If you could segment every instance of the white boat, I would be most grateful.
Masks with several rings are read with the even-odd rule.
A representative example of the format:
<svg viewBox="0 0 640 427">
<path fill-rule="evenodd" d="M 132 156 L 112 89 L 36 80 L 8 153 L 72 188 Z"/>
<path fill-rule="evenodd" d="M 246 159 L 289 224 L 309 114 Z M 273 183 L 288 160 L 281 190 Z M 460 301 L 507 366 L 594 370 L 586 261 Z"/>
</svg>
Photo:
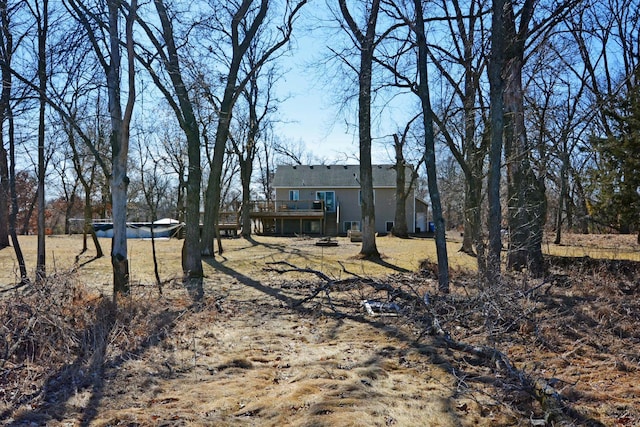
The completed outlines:
<svg viewBox="0 0 640 427">
<path fill-rule="evenodd" d="M 127 222 L 126 230 L 127 238 L 151 238 L 153 233 L 153 238 L 167 238 L 176 237 L 185 224 L 170 218 L 164 218 L 153 222 Z M 112 220 L 93 220 L 92 226 L 98 237 L 113 238 L 113 224 Z"/>
</svg>

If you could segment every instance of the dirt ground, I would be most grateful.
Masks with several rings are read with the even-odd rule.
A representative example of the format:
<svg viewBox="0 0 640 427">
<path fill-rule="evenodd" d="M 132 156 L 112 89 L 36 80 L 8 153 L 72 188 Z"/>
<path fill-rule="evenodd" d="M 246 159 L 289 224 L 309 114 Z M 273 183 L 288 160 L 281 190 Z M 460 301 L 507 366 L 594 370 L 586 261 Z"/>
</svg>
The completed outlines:
<svg viewBox="0 0 640 427">
<path fill-rule="evenodd" d="M 225 240 L 225 254 L 205 263 L 204 302 L 194 304 L 180 282 L 180 240 L 157 241 L 163 294 L 153 282 L 150 241 L 129 241 L 133 297 L 112 307 L 108 256 L 94 261 L 89 253 L 78 258 L 79 237 L 47 238 L 48 286 L 2 293 L 0 360 L 0 418 L 2 425 L 97 426 L 237 426 L 331 426 L 612 425 L 640 425 L 640 331 L 640 272 L 636 239 L 568 237 L 566 246 L 548 245 L 549 274 L 544 280 L 505 274 L 502 283 L 480 288 L 473 272 L 474 258 L 457 252 L 459 244 L 453 240 L 448 250 L 452 267 L 452 294 L 438 296 L 432 266 L 422 260 L 436 261 L 433 239 L 378 238 L 382 261 L 372 262 L 355 258 L 360 245 L 341 238 L 337 247 L 316 247 L 314 239 L 257 237 L 250 241 L 242 239 Z M 0 251 L 0 290 L 10 288 L 16 281 L 11 247 Z M 369 315 L 362 301 L 388 303 L 389 315 Z M 28 237 L 23 248 L 30 263 L 36 239 Z M 604 258 L 627 258 L 627 262 L 584 258 L 593 249 Z M 292 272 L 291 266 L 323 273 Z"/>
</svg>

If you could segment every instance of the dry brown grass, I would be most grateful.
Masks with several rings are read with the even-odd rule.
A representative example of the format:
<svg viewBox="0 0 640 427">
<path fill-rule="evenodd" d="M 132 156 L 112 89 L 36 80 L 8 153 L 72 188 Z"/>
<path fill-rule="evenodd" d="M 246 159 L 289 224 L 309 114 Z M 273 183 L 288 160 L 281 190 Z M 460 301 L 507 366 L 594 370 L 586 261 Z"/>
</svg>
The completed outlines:
<svg viewBox="0 0 640 427">
<path fill-rule="evenodd" d="M 454 267 L 451 296 L 436 296 L 431 272 L 415 273 L 422 259 L 436 260 L 433 240 L 379 238 L 379 248 L 385 256 L 381 264 L 355 259 L 359 246 L 342 239 L 337 248 L 320 248 L 312 240 L 257 237 L 254 241 L 225 240 L 225 256 L 206 263 L 205 301 L 195 307 L 177 279 L 168 283 L 161 298 L 153 285 L 148 241 L 129 241 L 134 296 L 114 310 L 110 302 L 109 259 L 82 257 L 74 275 L 66 273 L 80 245 L 77 237 L 52 237 L 47 240 L 50 283 L 29 293 L 5 293 L 0 309 L 3 343 L 22 341 L 11 354 L 0 347 L 0 417 L 8 425 L 201 425 L 332 426 L 336 425 L 461 426 L 527 425 L 553 412 L 525 388 L 527 380 L 543 380 L 564 398 L 554 425 L 637 425 L 640 421 L 637 386 L 640 382 L 640 336 L 636 326 L 640 318 L 640 269 L 636 264 L 584 259 L 554 261 L 547 281 L 507 275 L 503 284 L 480 288 L 466 266 L 473 266 L 473 258 L 458 253 L 455 241 L 449 248 Z M 273 261 L 286 261 L 299 267 L 321 270 L 336 282 L 312 299 L 306 300 L 320 283 L 315 276 L 301 273 L 278 273 L 264 268 Z M 158 241 L 162 279 L 179 278 L 180 241 Z M 393 300 L 405 309 L 400 317 L 373 317 L 363 314 L 362 299 Z M 499 350 L 510 359 L 513 370 L 454 343 Z M 15 280 L 11 268 L 3 269 L 0 284 L 9 285 Z M 610 246 L 620 255 L 625 247 L 633 257 L 634 244 L 623 242 Z M 434 316 L 449 337 L 432 336 Z M 30 264 L 36 239 L 23 239 Z M 0 251 L 1 265 L 12 265 L 10 249 Z M 425 291 L 432 293 L 429 308 L 420 302 Z M 357 281 L 347 271 L 365 277 Z"/>
<path fill-rule="evenodd" d="M 383 257 L 380 264 L 357 258 L 361 243 L 351 243 L 347 238 L 338 238 L 339 246 L 333 247 L 315 246 L 316 239 L 304 238 L 285 238 L 262 236 L 255 236 L 250 241 L 243 239 L 223 239 L 224 253 L 214 263 L 204 263 L 205 275 L 215 275 L 220 265 L 244 275 L 258 279 L 274 275 L 264 273 L 263 268 L 267 262 L 286 260 L 301 267 L 316 269 L 336 278 L 349 276 L 343 269 L 365 276 L 377 276 L 400 271 L 410 272 L 417 270 L 421 260 L 428 258 L 435 259 L 435 247 L 433 239 L 400 239 L 389 236 L 377 238 L 377 246 Z M 111 281 L 109 256 L 94 260 L 92 251 L 79 255 L 82 244 L 80 236 L 49 236 L 46 241 L 47 268 L 50 274 L 56 271 L 66 271 L 74 266 L 81 265 L 77 270 L 79 279 L 84 283 L 109 291 Z M 149 240 L 132 239 L 127 242 L 132 283 L 148 284 L 153 282 L 153 265 L 151 261 L 151 244 Z M 181 265 L 180 256 L 183 240 L 156 240 L 156 246 L 162 280 L 181 277 Z M 17 266 L 12 248 L 0 250 L 0 285 L 16 283 L 18 279 Z M 459 243 L 453 239 L 449 244 L 449 257 L 452 265 L 464 268 L 473 268 L 476 260 L 458 251 Z M 21 236 L 20 241 L 26 260 L 27 267 L 31 274 L 35 267 L 36 236 Z M 103 250 L 108 255 L 110 248 L 110 239 L 101 239 Z"/>
</svg>

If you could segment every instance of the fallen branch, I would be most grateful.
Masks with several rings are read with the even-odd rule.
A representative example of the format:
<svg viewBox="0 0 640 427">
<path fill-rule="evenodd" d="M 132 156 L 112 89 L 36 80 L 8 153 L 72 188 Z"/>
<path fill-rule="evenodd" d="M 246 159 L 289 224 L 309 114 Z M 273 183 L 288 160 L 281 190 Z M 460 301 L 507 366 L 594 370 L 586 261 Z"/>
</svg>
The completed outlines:
<svg viewBox="0 0 640 427">
<path fill-rule="evenodd" d="M 286 261 L 276 261 L 267 263 L 267 265 L 283 265 L 289 267 L 284 269 L 272 268 L 263 269 L 266 271 L 275 272 L 279 274 L 283 274 L 293 272 L 313 274 L 326 281 L 324 285 L 315 288 L 311 295 L 296 303 L 294 307 L 299 306 L 315 298 L 320 293 L 324 291 L 327 297 L 329 304 L 333 311 L 337 311 L 331 299 L 329 292 L 330 288 L 335 285 L 335 281 L 325 274 L 320 271 L 308 268 L 300 268 Z"/>
<path fill-rule="evenodd" d="M 507 355 L 493 347 L 485 346 L 472 345 L 461 342 L 451 338 L 449 334 L 445 333 L 440 335 L 448 348 L 472 355 L 482 360 L 485 366 L 492 368 L 498 368 L 505 372 L 509 378 L 519 385 L 521 389 L 535 398 L 540 404 L 542 409 L 545 413 L 544 421 L 549 425 L 550 422 L 563 416 L 567 416 L 578 420 L 582 417 L 577 411 L 563 403 L 563 397 L 553 386 L 553 380 L 547 380 L 540 378 L 533 378 L 522 371 L 513 366 Z"/>
</svg>

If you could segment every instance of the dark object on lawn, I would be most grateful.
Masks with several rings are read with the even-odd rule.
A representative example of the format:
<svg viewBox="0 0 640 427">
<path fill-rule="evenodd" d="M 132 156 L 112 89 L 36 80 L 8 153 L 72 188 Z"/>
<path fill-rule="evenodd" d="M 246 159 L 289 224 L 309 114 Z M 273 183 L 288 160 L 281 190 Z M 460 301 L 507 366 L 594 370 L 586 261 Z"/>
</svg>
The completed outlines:
<svg viewBox="0 0 640 427">
<path fill-rule="evenodd" d="M 314 244 L 317 246 L 338 246 L 338 241 L 333 239 L 330 237 L 325 237 L 320 239 Z"/>
<path fill-rule="evenodd" d="M 375 300 L 364 300 L 363 304 L 368 315 L 379 316 L 398 316 L 402 310 L 398 304 L 389 302 L 383 302 Z"/>
</svg>

